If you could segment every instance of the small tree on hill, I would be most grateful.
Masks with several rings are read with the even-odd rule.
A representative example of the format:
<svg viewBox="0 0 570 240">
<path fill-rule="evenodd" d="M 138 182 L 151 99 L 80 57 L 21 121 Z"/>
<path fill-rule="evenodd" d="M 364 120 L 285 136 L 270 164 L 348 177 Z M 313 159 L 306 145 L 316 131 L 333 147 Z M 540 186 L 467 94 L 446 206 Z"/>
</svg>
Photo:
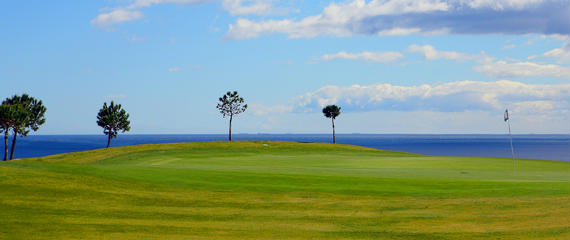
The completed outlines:
<svg viewBox="0 0 570 240">
<path fill-rule="evenodd" d="M 229 116 L 229 141 L 232 142 L 232 122 L 234 115 L 242 113 L 248 108 L 247 104 L 243 105 L 245 99 L 241 98 L 236 90 L 232 92 L 228 91 L 224 96 L 219 98 L 219 102 L 216 107 L 224 117 Z"/>
<path fill-rule="evenodd" d="M 120 130 L 122 132 L 130 131 L 130 127 L 129 114 L 122 108 L 121 104 L 115 104 L 112 100 L 110 106 L 105 102 L 103 106 L 99 111 L 97 118 L 97 124 L 104 129 L 104 133 L 108 136 L 107 146 L 105 147 L 109 148 L 110 144 L 112 138 L 116 138 Z"/>
<path fill-rule="evenodd" d="M 322 111 L 325 117 L 330 118 L 331 118 L 332 122 L 333 136 L 333 144 L 337 143 L 336 142 L 335 137 L 335 125 L 334 120 L 339 116 L 341 112 L 341 108 L 335 105 L 329 105 L 324 108 L 323 109 Z"/>
<path fill-rule="evenodd" d="M 10 160 L 12 160 L 14 156 L 15 148 L 18 134 L 22 137 L 29 135 L 30 130 L 35 131 L 39 130 L 39 127 L 44 124 L 46 120 L 44 115 L 47 109 L 43 104 L 41 100 L 38 100 L 26 94 L 20 96 L 16 95 L 3 101 L 2 105 L 9 106 L 4 110 L 6 115 L 7 122 L 5 131 L 11 128 L 13 133 L 13 137 L 10 155 Z M 6 132 L 5 133 L 5 140 L 7 139 Z"/>
</svg>

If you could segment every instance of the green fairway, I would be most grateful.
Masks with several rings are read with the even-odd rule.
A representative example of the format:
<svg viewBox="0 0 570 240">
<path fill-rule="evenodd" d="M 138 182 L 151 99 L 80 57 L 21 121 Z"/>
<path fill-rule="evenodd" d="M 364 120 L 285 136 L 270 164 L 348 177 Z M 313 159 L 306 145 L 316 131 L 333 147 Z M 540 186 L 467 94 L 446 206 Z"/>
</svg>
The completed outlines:
<svg viewBox="0 0 570 240">
<path fill-rule="evenodd" d="M 537 160 L 517 160 L 516 173 L 512 172 L 512 159 L 463 157 L 436 157 L 377 150 L 353 146 L 313 143 L 261 142 L 234 142 L 188 143 L 132 146 L 58 155 L 41 158 L 0 162 L 0 239 L 335 239 L 570 239 L 569 163 Z"/>
</svg>

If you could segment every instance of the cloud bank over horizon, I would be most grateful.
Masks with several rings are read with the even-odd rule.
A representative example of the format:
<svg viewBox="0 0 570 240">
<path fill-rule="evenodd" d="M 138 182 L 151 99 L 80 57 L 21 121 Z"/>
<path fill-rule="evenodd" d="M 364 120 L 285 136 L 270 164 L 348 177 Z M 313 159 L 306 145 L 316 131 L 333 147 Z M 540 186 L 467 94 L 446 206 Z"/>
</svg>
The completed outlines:
<svg viewBox="0 0 570 240">
<path fill-rule="evenodd" d="M 318 112 L 325 106 L 331 104 L 338 104 L 345 112 L 390 111 L 419 111 L 417 110 L 440 112 L 487 111 L 501 111 L 508 108 L 515 112 L 523 114 L 568 114 L 570 106 L 568 96 L 570 96 L 570 84 L 528 84 L 505 80 L 491 82 L 465 81 L 450 82 L 436 85 L 399 86 L 385 83 L 380 83 L 366 86 L 354 85 L 347 87 L 341 87 L 332 85 L 323 87 L 312 92 L 306 93 L 294 99 L 294 112 Z"/>
</svg>

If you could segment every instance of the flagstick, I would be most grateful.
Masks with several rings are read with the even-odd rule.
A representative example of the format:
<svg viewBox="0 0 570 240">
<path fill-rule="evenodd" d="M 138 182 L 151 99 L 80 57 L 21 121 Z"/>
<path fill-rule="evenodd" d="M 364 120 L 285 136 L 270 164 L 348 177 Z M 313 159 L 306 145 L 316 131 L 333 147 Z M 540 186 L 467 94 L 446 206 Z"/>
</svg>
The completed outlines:
<svg viewBox="0 0 570 240">
<path fill-rule="evenodd" d="M 513 144 L 513 140 L 511 132 L 510 123 L 510 119 L 507 119 L 508 130 L 509 132 L 510 140 L 510 144 L 512 156 L 513 162 L 513 171 L 514 175 L 516 173 L 515 166 L 515 158 Z"/>
</svg>

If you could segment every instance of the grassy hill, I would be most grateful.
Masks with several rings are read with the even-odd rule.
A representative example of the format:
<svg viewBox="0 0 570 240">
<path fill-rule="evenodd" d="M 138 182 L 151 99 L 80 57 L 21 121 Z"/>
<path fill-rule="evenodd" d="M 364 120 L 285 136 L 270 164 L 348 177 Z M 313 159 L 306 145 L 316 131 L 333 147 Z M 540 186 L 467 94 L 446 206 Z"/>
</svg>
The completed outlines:
<svg viewBox="0 0 570 240">
<path fill-rule="evenodd" d="M 377 150 L 353 146 L 309 143 L 272 142 L 213 142 L 132 146 L 58 155 L 0 163 L 0 239 L 283 239 L 569 239 L 570 217 L 569 163 L 535 160 L 518 160 L 516 174 L 512 170 L 512 160 L 496 158 L 432 157 L 414 154 Z"/>
</svg>

